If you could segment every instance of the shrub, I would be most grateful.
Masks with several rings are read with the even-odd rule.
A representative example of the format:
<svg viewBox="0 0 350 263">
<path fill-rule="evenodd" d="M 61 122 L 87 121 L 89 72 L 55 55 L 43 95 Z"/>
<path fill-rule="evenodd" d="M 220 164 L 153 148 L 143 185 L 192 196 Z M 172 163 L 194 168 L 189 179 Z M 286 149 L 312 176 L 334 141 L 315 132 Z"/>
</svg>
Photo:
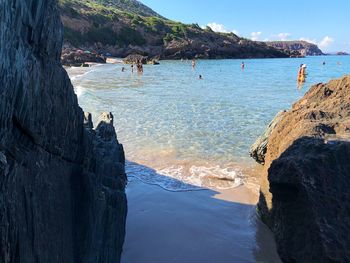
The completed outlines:
<svg viewBox="0 0 350 263">
<path fill-rule="evenodd" d="M 139 45 L 143 45 L 147 42 L 146 41 L 141 34 L 141 33 L 129 27 L 125 27 L 121 29 L 118 35 L 117 40 L 119 44 L 123 44 L 128 45 L 128 44 Z"/>
</svg>

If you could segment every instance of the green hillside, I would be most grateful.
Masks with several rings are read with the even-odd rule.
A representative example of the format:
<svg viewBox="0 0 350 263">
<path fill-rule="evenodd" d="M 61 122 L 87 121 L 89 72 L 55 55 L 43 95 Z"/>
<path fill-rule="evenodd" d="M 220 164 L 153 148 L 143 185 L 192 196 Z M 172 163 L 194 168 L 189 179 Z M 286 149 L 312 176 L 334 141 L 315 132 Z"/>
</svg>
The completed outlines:
<svg viewBox="0 0 350 263">
<path fill-rule="evenodd" d="M 136 14 L 143 16 L 150 16 L 161 17 L 161 16 L 150 8 L 146 6 L 140 2 L 135 0 L 95 0 L 95 2 L 102 4 L 106 6 L 114 7 L 124 11 Z"/>
<path fill-rule="evenodd" d="M 240 38 L 233 33 L 227 34 L 213 32 L 210 28 L 203 29 L 197 24 L 185 24 L 166 19 L 136 0 L 59 0 L 61 16 L 65 29 L 65 43 L 77 47 L 84 48 L 104 53 L 109 53 L 115 56 L 126 56 L 132 53 L 139 53 L 148 56 L 173 59 L 198 57 L 203 58 L 268 57 L 286 57 L 286 53 L 264 44 Z"/>
</svg>

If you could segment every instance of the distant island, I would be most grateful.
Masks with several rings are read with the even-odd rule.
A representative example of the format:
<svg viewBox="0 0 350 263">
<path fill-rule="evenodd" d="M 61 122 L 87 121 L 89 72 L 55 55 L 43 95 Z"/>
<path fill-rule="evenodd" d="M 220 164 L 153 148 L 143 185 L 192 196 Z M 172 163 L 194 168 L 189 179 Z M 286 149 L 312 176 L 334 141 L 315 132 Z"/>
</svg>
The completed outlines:
<svg viewBox="0 0 350 263">
<path fill-rule="evenodd" d="M 337 52 L 336 55 L 341 55 L 339 56 L 344 55 L 349 55 L 349 53 L 345 52 L 344 52 L 340 51 L 342 52 Z"/>
</svg>

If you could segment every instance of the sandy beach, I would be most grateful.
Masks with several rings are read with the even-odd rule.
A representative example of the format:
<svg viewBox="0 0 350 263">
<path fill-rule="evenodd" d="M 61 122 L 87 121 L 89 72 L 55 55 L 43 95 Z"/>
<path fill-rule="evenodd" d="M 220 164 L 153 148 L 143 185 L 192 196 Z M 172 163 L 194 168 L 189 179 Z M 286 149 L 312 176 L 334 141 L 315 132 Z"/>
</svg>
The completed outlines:
<svg viewBox="0 0 350 263">
<path fill-rule="evenodd" d="M 127 188 L 128 204 L 128 211 L 126 237 L 122 259 L 123 263 L 160 263 L 167 262 L 172 263 L 227 262 L 281 262 L 276 253 L 275 243 L 269 230 L 257 218 L 255 205 L 258 197 L 244 186 L 233 189 L 220 191 L 208 190 L 184 192 L 169 192 L 157 186 L 145 184 L 136 179 L 131 179 Z"/>
</svg>

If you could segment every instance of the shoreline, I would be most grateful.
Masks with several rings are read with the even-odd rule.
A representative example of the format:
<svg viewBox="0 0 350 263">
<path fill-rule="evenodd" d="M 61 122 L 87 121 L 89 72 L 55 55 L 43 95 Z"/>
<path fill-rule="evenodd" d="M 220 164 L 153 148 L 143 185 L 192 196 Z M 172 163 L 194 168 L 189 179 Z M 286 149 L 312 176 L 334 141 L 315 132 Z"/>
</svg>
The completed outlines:
<svg viewBox="0 0 350 263">
<path fill-rule="evenodd" d="M 257 58 L 253 57 L 249 58 L 229 58 L 231 57 L 225 58 L 197 58 L 196 61 L 205 61 L 226 60 L 244 60 L 242 61 L 249 60 L 254 60 L 259 59 L 263 60 L 274 59 L 298 59 L 300 60 L 312 57 L 346 57 L 350 56 L 350 55 L 340 55 L 328 54 L 325 54 L 321 55 L 314 56 L 296 57 L 282 57 L 278 58 L 278 57 L 271 58 L 267 57 L 263 58 Z M 107 57 L 106 59 L 106 63 L 88 62 L 86 62 L 82 63 L 89 66 L 87 67 L 92 67 L 102 65 L 110 64 L 125 65 L 130 65 L 122 60 L 126 58 L 114 57 Z M 160 59 L 156 60 L 159 62 L 164 61 L 182 61 L 186 63 L 192 61 L 189 59 L 179 59 L 181 58 L 175 59 L 168 58 L 164 59 Z M 78 68 L 82 66 L 70 66 L 62 64 L 65 69 L 74 68 Z M 144 65 L 151 65 L 153 64 L 147 63 Z"/>
<path fill-rule="evenodd" d="M 132 179 L 126 189 L 128 201 L 128 210 L 126 236 L 122 257 L 122 262 L 149 262 L 156 263 L 167 262 L 176 263 L 189 262 L 193 263 L 200 262 L 281 262 L 278 256 L 272 235 L 266 226 L 257 218 L 255 205 L 258 197 L 243 186 L 234 189 L 224 190 L 216 190 L 205 189 L 201 191 L 177 192 L 169 192 L 159 187 L 143 183 L 136 179 Z"/>
</svg>

